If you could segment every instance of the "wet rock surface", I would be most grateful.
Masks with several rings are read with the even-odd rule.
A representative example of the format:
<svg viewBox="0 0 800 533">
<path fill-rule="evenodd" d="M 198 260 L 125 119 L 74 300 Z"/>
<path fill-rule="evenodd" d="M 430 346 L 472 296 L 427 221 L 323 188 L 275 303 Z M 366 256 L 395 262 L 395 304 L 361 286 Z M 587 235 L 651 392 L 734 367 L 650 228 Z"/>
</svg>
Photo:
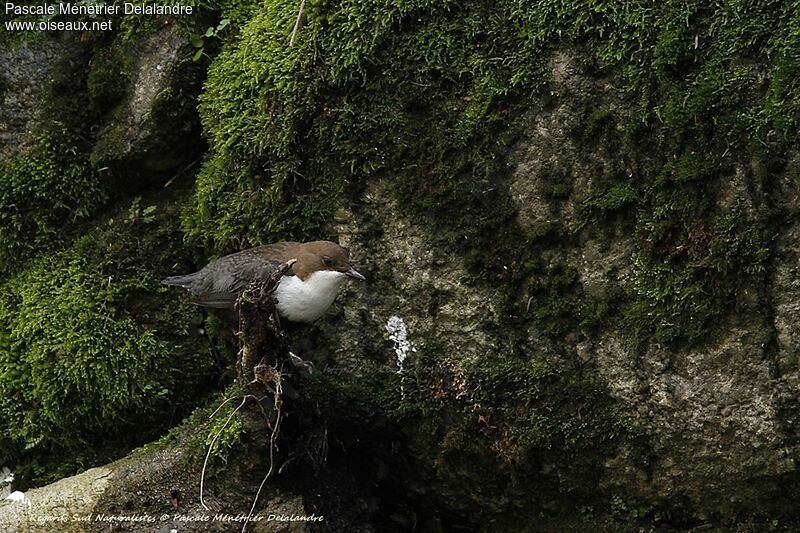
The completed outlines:
<svg viewBox="0 0 800 533">
<path fill-rule="evenodd" d="M 56 39 L 50 39 L 40 42 L 27 43 L 10 49 L 0 49 L 0 63 L 4 66 L 0 76 L 0 164 L 10 155 L 23 149 L 30 133 L 33 130 L 41 108 L 41 96 L 53 81 L 56 64 L 63 60 L 70 46 L 69 42 Z"/>
</svg>

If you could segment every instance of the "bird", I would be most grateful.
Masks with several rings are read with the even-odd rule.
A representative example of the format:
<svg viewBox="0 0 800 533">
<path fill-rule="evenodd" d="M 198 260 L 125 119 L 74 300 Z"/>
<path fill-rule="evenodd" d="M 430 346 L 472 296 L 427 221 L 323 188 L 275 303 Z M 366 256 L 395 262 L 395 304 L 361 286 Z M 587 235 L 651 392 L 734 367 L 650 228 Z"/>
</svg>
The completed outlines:
<svg viewBox="0 0 800 533">
<path fill-rule="evenodd" d="M 189 274 L 168 277 L 161 281 L 162 285 L 182 287 L 194 296 L 195 303 L 203 307 L 233 310 L 240 294 L 256 279 L 265 279 L 284 263 L 295 260 L 288 271 L 281 277 L 274 293 L 278 313 L 281 318 L 296 323 L 311 323 L 321 317 L 333 302 L 341 285 L 349 278 L 366 281 L 365 277 L 350 265 L 348 250 L 336 243 L 328 241 L 301 242 L 280 242 L 247 249 L 222 257 L 209 263 L 199 271 Z"/>
</svg>

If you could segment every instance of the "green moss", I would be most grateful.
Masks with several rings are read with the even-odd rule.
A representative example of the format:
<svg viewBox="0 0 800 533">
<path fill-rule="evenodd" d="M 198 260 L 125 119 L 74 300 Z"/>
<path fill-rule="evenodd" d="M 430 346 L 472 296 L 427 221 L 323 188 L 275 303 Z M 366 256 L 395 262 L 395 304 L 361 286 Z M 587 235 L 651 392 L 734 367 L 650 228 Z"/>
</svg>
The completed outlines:
<svg viewBox="0 0 800 533">
<path fill-rule="evenodd" d="M 161 444 L 168 444 L 174 435 L 183 435 L 188 427 L 193 432 L 182 446 L 187 452 L 184 459 L 187 464 L 203 464 L 210 447 L 211 453 L 206 473 L 207 479 L 225 470 L 225 465 L 236 456 L 237 446 L 241 445 L 246 431 L 242 411 L 235 411 L 241 404 L 244 397 L 244 390 L 235 384 L 227 389 L 207 407 L 199 408 L 179 426 L 160 439 Z"/>
<path fill-rule="evenodd" d="M 568 198 L 570 194 L 572 189 L 570 185 L 566 183 L 556 183 L 547 188 L 544 192 L 545 196 L 551 199 L 556 200 L 562 200 Z"/>
<path fill-rule="evenodd" d="M 42 93 L 32 95 L 31 110 L 34 114 L 34 120 L 16 148 L 0 166 L 0 278 L 16 270 L 30 257 L 62 247 L 79 231 L 79 226 L 106 204 L 111 196 L 111 186 L 91 167 L 88 155 L 98 121 L 104 109 L 89 97 L 87 74 L 90 55 L 80 46 L 65 46 L 48 64 L 50 78 Z"/>
<path fill-rule="evenodd" d="M 178 237 L 171 213 L 161 208 L 149 211 L 151 216 L 112 220 L 87 233 L 66 250 L 54 255 L 45 255 L 5 283 L 0 296 L 0 406 L 2 425 L 0 444 L 0 462 L 17 464 L 25 477 L 54 476 L 98 460 L 159 434 L 177 412 L 189 408 L 207 385 L 214 368 L 206 351 L 190 332 L 192 323 L 199 323 L 194 305 L 174 301 L 176 296 L 158 285 L 158 277 L 169 269 L 176 258 L 170 246 Z"/>
<path fill-rule="evenodd" d="M 626 208 L 631 208 L 637 205 L 637 191 L 634 185 L 628 182 L 615 184 L 604 190 L 592 196 L 581 204 L 579 208 L 578 219 L 575 230 L 579 230 L 583 229 L 588 225 L 597 224 L 608 219 L 610 214 L 615 214 Z"/>
<path fill-rule="evenodd" d="M 581 305 L 581 294 L 577 271 L 572 267 L 559 263 L 552 265 L 544 265 L 537 263 L 532 263 L 533 273 L 528 279 L 527 293 L 529 300 L 526 304 L 526 315 L 530 316 L 545 332 L 553 336 L 563 335 L 572 329 Z"/>
<path fill-rule="evenodd" d="M 251 243 L 265 241 L 277 235 L 307 235 L 318 228 L 331 213 L 334 203 L 328 198 L 341 192 L 342 181 L 333 168 L 314 168 L 311 158 L 302 156 L 286 157 L 291 147 L 295 145 L 309 114 L 307 103 L 310 89 L 294 78 L 310 62 L 299 48 L 290 48 L 278 42 L 277 35 L 281 32 L 274 7 L 256 17 L 243 32 L 243 45 L 224 51 L 220 60 L 212 66 L 201 109 L 204 123 L 212 144 L 212 153 L 199 175 L 194 204 L 183 219 L 189 236 L 204 239 L 218 249 L 228 248 L 240 237 L 246 236 Z M 251 97 L 241 99 L 244 93 L 253 93 Z"/>
<path fill-rule="evenodd" d="M 466 387 L 469 392 L 465 395 L 463 412 L 472 426 L 472 431 L 482 434 L 482 438 L 473 440 L 467 436 L 464 440 L 466 446 L 485 446 L 492 450 L 505 462 L 523 464 L 530 459 L 536 451 L 549 450 L 557 454 L 571 455 L 580 450 L 592 450 L 601 454 L 609 452 L 621 437 L 630 436 L 633 426 L 621 407 L 608 398 L 600 385 L 591 381 L 551 367 L 510 360 L 487 359 L 475 363 L 466 369 Z"/>
<path fill-rule="evenodd" d="M 525 237 L 528 243 L 536 243 L 549 238 L 557 237 L 561 234 L 559 226 L 555 223 L 550 221 L 539 222 L 541 223 L 532 224 L 525 232 Z"/>
<path fill-rule="evenodd" d="M 628 499 L 619 494 L 613 494 L 610 500 L 609 511 L 611 516 L 619 522 L 631 524 L 653 522 L 661 522 L 661 515 L 652 505 L 645 502 L 639 502 Z"/>
<path fill-rule="evenodd" d="M 91 165 L 95 168 L 99 168 L 103 165 L 110 162 L 119 160 L 122 156 L 122 150 L 126 132 L 125 127 L 118 123 L 113 125 L 105 131 L 99 136 L 90 156 Z"/>
<path fill-rule="evenodd" d="M 126 95 L 131 78 L 130 65 L 131 61 L 120 45 L 113 43 L 104 47 L 98 47 L 95 51 L 89 66 L 89 70 L 87 78 L 87 89 L 92 103 L 105 108 L 118 102 Z"/>
<path fill-rule="evenodd" d="M 3 26 L 3 31 L 0 32 L 0 47 L 7 49 L 12 49 L 16 47 L 41 41 L 42 37 L 41 32 L 37 31 L 14 31 L 6 30 L 5 25 L 10 23 L 30 21 L 37 22 L 40 20 L 35 16 L 18 16 L 8 13 L 4 9 L 0 14 L 0 22 Z"/>
<path fill-rule="evenodd" d="M 51 129 L 45 130 L 36 136 L 31 147 L 0 166 L 0 275 L 9 272 L 24 259 L 34 254 L 54 238 L 59 230 L 67 223 L 85 218 L 106 201 L 108 194 L 98 176 L 92 171 L 73 145 L 69 143 L 70 133 L 54 124 Z"/>
<path fill-rule="evenodd" d="M 657 341 L 666 342 L 682 340 L 693 344 L 701 341 L 714 329 L 713 322 L 729 309 L 731 300 L 736 298 L 742 283 L 747 283 L 747 278 L 764 273 L 769 253 L 759 228 L 744 212 L 741 204 L 737 204 L 732 210 L 718 216 L 716 228 L 707 228 L 697 221 L 692 228 L 671 227 L 661 231 L 664 242 L 655 242 L 656 251 L 638 253 L 634 259 L 635 288 L 637 299 L 627 316 L 635 338 L 641 338 L 643 331 L 649 330 Z M 681 239 L 674 239 L 669 232 L 680 233 Z"/>
<path fill-rule="evenodd" d="M 614 126 L 614 118 L 611 109 L 607 106 L 602 106 L 591 111 L 583 122 L 585 123 L 585 127 L 582 133 L 583 137 L 588 140 L 595 140 L 599 137 L 606 131 Z"/>
<path fill-rule="evenodd" d="M 366 176 L 389 171 L 400 198 L 407 199 L 406 190 L 423 187 L 416 197 L 421 208 L 471 193 L 465 188 L 488 183 L 486 174 L 462 175 L 474 161 L 485 161 L 490 152 L 463 151 L 470 138 L 485 133 L 505 115 L 492 102 L 501 82 L 490 73 L 473 82 L 454 73 L 439 72 L 441 58 L 464 49 L 457 61 L 463 69 L 472 59 L 488 64 L 491 51 L 474 48 L 478 13 L 436 11 L 443 17 L 441 23 L 422 24 L 407 33 L 395 33 L 395 26 L 412 20 L 429 8 L 406 5 L 366 11 L 355 1 L 332 8 L 330 26 L 327 17 L 309 16 L 295 47 L 285 46 L 297 10 L 290 2 L 268 2 L 267 9 L 254 17 L 212 66 L 200 109 L 213 152 L 202 171 L 194 204 L 184 217 L 188 234 L 219 249 L 230 247 L 234 237 L 250 227 L 252 243 L 282 236 L 309 236 L 317 232 L 335 208 L 346 185 L 356 183 Z M 358 20 L 380 14 L 375 36 L 365 39 Z M 451 150 L 466 158 L 461 164 L 440 155 Z M 370 67 L 369 82 L 364 83 L 367 65 L 385 65 Z M 420 138 L 436 138 L 434 143 L 419 143 Z M 445 39 L 433 38 L 440 30 Z"/>
</svg>

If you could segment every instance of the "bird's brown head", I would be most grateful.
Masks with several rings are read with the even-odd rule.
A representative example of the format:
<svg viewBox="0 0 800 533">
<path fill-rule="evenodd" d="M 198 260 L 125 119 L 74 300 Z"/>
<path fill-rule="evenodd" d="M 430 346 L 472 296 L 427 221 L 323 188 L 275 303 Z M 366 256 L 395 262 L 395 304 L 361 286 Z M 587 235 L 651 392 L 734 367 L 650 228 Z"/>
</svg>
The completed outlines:
<svg viewBox="0 0 800 533">
<path fill-rule="evenodd" d="M 304 280 L 313 273 L 319 271 L 327 271 L 338 272 L 353 278 L 365 281 L 365 277 L 355 270 L 350 264 L 348 250 L 336 243 L 328 241 L 315 241 L 301 244 L 296 252 L 296 263 L 291 267 L 294 273 Z"/>
</svg>

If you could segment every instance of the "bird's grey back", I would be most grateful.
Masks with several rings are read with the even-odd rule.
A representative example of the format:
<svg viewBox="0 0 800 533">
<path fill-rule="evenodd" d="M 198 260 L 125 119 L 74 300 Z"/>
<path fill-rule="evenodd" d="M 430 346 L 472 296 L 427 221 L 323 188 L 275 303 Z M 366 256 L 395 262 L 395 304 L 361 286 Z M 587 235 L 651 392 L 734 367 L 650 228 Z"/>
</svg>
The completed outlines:
<svg viewBox="0 0 800 533">
<path fill-rule="evenodd" d="M 278 243 L 245 250 L 228 255 L 211 262 L 199 271 L 192 274 L 167 278 L 161 283 L 184 287 L 194 296 L 197 304 L 207 307 L 232 309 L 239 294 L 255 279 L 265 279 L 281 264 L 288 259 L 283 258 L 286 246 L 291 243 Z"/>
</svg>

